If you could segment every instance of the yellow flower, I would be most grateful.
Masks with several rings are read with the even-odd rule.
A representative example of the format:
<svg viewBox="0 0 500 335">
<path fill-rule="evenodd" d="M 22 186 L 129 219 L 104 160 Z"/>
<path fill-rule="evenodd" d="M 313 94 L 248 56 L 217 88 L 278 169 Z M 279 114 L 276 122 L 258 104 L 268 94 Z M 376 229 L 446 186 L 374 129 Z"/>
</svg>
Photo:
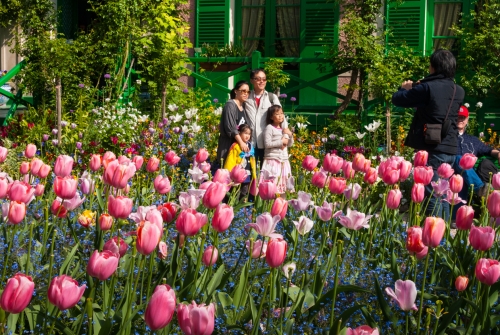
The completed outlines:
<svg viewBox="0 0 500 335">
<path fill-rule="evenodd" d="M 82 212 L 78 218 L 78 222 L 84 227 L 86 228 L 90 226 L 95 224 L 95 219 L 96 213 L 89 210 L 86 210 Z"/>
</svg>

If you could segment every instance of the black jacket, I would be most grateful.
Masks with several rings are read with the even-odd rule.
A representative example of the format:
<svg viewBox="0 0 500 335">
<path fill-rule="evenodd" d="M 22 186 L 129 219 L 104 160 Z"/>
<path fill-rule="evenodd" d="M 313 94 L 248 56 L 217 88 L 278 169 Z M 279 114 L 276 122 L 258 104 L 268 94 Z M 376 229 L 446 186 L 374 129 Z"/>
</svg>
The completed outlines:
<svg viewBox="0 0 500 335">
<path fill-rule="evenodd" d="M 449 106 L 452 98 L 455 84 L 452 78 L 446 78 L 442 75 L 431 74 L 420 81 L 420 83 L 410 90 L 401 89 L 394 93 L 392 99 L 393 104 L 400 107 L 411 108 L 416 106 L 416 111 L 413 118 L 408 135 L 405 142 L 405 146 L 411 147 L 417 150 L 425 150 L 431 153 L 442 153 L 450 155 L 456 155 L 457 151 L 457 133 L 456 122 L 459 109 L 463 101 L 465 94 L 463 88 L 457 85 L 454 99 L 447 118 L 452 122 L 447 133 L 442 139 L 441 143 L 436 145 L 425 144 L 423 131 L 425 124 L 443 124 Z"/>
</svg>

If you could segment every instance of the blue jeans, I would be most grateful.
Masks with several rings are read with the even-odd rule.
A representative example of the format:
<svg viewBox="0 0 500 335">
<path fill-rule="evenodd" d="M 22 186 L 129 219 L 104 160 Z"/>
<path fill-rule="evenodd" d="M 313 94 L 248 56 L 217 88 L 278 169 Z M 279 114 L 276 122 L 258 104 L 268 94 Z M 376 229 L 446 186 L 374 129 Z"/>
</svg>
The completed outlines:
<svg viewBox="0 0 500 335">
<path fill-rule="evenodd" d="M 463 178 L 464 184 L 463 188 L 459 195 L 462 199 L 467 200 L 471 185 L 473 185 L 475 194 L 484 184 L 476 172 L 474 168 L 467 170 L 462 170 L 460 166 L 459 167 L 459 162 L 462 156 L 457 155 L 455 161 L 453 168 L 456 174 L 461 174 Z"/>
<path fill-rule="evenodd" d="M 449 218 L 450 214 L 450 204 L 443 200 L 446 196 L 436 197 L 433 195 L 430 199 L 428 206 L 427 205 L 426 215 L 431 216 L 435 216 L 443 218 L 446 222 Z M 455 162 L 455 155 L 441 154 L 435 154 L 429 153 L 427 165 L 433 168 L 434 173 L 432 181 L 437 181 L 439 178 L 437 171 L 438 167 L 443 163 L 447 163 L 453 166 Z M 433 190 L 432 185 L 430 184 L 425 186 L 425 190 L 426 198 L 428 198 Z"/>
</svg>

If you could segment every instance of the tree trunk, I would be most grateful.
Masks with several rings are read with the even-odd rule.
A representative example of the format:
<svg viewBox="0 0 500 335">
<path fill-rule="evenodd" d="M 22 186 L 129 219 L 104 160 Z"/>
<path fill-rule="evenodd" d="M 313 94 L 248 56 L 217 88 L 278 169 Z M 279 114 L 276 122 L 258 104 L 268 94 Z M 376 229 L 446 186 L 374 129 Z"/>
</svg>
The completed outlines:
<svg viewBox="0 0 500 335">
<path fill-rule="evenodd" d="M 166 85 L 164 82 L 162 88 L 161 106 L 162 123 L 164 118 L 165 120 L 166 116 Z"/>
<path fill-rule="evenodd" d="M 388 156 L 390 155 L 391 149 L 391 118 L 390 107 L 390 103 L 386 103 L 386 130 L 387 142 L 387 146 L 386 151 Z"/>
<path fill-rule="evenodd" d="M 365 91 L 363 88 L 364 81 L 365 77 L 365 72 L 364 70 L 360 70 L 359 83 L 359 99 L 358 97 L 359 104 L 357 112 L 359 117 L 362 119 L 362 114 L 364 110 L 364 105 Z"/>
<path fill-rule="evenodd" d="M 56 78 L 56 102 L 57 122 L 57 128 L 58 132 L 57 134 L 58 146 L 62 145 L 61 144 L 61 133 L 62 129 L 61 124 L 61 118 L 62 108 L 61 103 L 62 93 L 61 80 L 60 78 Z"/>
<path fill-rule="evenodd" d="M 351 72 L 351 77 L 348 89 L 344 100 L 342 103 L 334 113 L 333 117 L 334 117 L 336 120 L 349 105 L 356 88 L 356 84 L 358 76 L 359 70 L 354 68 Z"/>
</svg>

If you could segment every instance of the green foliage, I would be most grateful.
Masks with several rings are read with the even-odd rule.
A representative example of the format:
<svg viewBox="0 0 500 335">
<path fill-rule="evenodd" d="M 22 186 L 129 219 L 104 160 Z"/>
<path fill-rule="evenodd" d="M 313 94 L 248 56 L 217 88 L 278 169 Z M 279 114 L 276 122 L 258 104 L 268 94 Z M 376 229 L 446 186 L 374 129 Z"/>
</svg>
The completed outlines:
<svg viewBox="0 0 500 335">
<path fill-rule="evenodd" d="M 218 43 L 210 45 L 209 43 L 203 43 L 202 48 L 202 53 L 199 55 L 202 57 L 245 57 L 246 53 L 245 49 L 240 44 L 236 44 L 230 43 L 222 47 L 219 47 Z"/>
<path fill-rule="evenodd" d="M 470 16 L 465 16 L 468 19 L 462 28 L 456 26 L 454 29 L 458 38 L 460 38 L 462 45 L 461 53 L 458 60 L 460 67 L 464 72 L 460 79 L 462 85 L 469 95 L 479 98 L 491 95 L 499 96 L 500 92 L 500 83 L 498 79 L 500 72 L 500 0 L 489 0 L 477 5 L 476 11 L 471 11 Z"/>
<path fill-rule="evenodd" d="M 265 63 L 264 67 L 266 74 L 267 79 L 274 91 L 277 91 L 280 87 L 284 87 L 288 83 L 290 79 L 288 74 L 282 71 L 284 64 L 284 60 L 276 58 L 272 58 Z"/>
</svg>

